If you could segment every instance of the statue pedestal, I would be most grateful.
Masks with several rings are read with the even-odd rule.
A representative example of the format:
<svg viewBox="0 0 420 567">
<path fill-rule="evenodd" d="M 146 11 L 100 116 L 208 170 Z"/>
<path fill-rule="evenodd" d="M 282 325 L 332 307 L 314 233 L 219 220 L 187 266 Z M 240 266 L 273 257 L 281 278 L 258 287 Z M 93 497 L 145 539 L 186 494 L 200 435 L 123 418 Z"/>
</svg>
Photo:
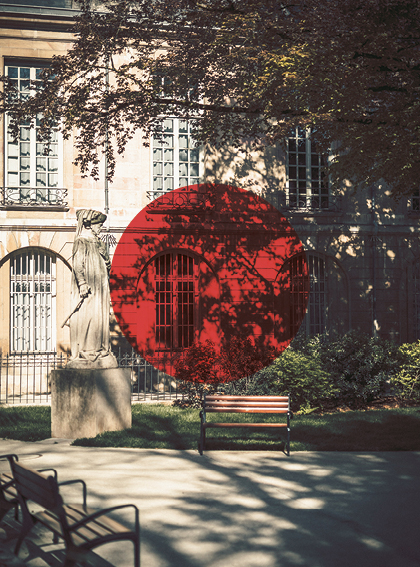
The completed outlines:
<svg viewBox="0 0 420 567">
<path fill-rule="evenodd" d="M 107 369 L 66 369 L 54 369 L 51 374 L 51 423 L 52 437 L 72 439 L 86 437 L 93 437 L 106 431 L 115 431 L 130 428 L 132 423 L 131 408 L 131 392 L 130 369 L 117 368 Z"/>
</svg>

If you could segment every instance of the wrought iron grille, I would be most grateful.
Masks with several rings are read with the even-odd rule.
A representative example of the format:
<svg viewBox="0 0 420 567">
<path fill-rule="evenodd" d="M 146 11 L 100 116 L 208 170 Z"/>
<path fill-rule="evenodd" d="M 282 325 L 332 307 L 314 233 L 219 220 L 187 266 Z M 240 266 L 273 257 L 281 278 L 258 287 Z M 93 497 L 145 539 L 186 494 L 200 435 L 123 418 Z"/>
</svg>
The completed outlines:
<svg viewBox="0 0 420 567">
<path fill-rule="evenodd" d="M 52 370 L 65 367 L 69 359 L 68 355 L 55 353 L 43 354 L 28 352 L 0 355 L 0 404 L 50 404 L 50 376 Z M 159 401 L 175 399 L 178 395 L 177 383 L 174 378 L 157 369 L 133 351 L 123 353 L 119 351 L 115 353 L 120 368 L 129 368 L 131 371 L 132 401 Z"/>
<path fill-rule="evenodd" d="M 208 194 L 199 192 L 195 190 L 183 189 L 184 190 L 174 192 L 170 191 L 148 191 L 147 194 L 151 202 L 148 206 L 148 211 L 152 213 L 155 212 L 159 214 L 166 211 L 173 212 L 180 212 L 185 211 L 197 213 L 201 211 L 205 212 L 207 207 Z"/>
<path fill-rule="evenodd" d="M 2 194 L 1 205 L 5 207 L 20 207 L 24 208 L 31 207 L 40 207 L 44 208 L 53 207 L 67 207 L 67 189 L 59 188 L 48 188 L 20 186 L 18 187 L 2 187 Z"/>
</svg>

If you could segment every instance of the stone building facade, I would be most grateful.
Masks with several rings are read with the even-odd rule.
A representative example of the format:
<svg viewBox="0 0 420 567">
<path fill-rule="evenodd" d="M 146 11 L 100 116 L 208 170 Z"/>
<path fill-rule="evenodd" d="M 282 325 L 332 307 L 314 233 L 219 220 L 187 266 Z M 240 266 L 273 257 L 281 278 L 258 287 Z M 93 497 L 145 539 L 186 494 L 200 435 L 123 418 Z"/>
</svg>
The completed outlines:
<svg viewBox="0 0 420 567">
<path fill-rule="evenodd" d="M 129 141 L 125 154 L 119 158 L 113 182 L 107 185 L 103 175 L 99 181 L 83 177 L 74 165 L 73 140 L 55 139 L 50 157 L 45 157 L 34 131 L 22 125 L 19 141 L 7 137 L 7 116 L 2 121 L 0 175 L 3 180 L 0 201 L 0 348 L 3 353 L 69 352 L 69 331 L 62 324 L 70 311 L 71 255 L 76 223 L 76 209 L 91 208 L 106 212 L 108 219 L 103 236 L 109 244 L 111 256 L 125 229 L 136 214 L 157 197 L 175 188 L 202 183 L 228 184 L 257 192 L 280 210 L 298 234 L 305 248 L 311 284 L 308 311 L 303 323 L 305 331 L 312 334 L 328 331 L 344 332 L 354 329 L 404 342 L 420 339 L 419 196 L 394 203 L 382 186 L 358 192 L 344 182 L 340 191 L 333 195 L 321 171 L 326 159 L 311 148 L 309 133 L 298 128 L 290 136 L 286 153 L 279 148 L 267 148 L 263 154 L 244 146 L 242 151 L 226 148 L 220 152 L 208 147 L 195 148 L 190 137 L 188 122 L 169 116 L 163 123 L 168 142 L 166 146 L 152 140 L 149 148 L 143 146 L 140 134 Z M 0 4 L 0 62 L 2 73 L 8 75 L 24 93 L 29 78 L 33 79 L 54 55 L 65 53 L 72 44 L 72 18 L 76 12 L 70 0 L 34 1 Z M 114 344 L 124 344 L 117 324 L 112 330 Z"/>
</svg>

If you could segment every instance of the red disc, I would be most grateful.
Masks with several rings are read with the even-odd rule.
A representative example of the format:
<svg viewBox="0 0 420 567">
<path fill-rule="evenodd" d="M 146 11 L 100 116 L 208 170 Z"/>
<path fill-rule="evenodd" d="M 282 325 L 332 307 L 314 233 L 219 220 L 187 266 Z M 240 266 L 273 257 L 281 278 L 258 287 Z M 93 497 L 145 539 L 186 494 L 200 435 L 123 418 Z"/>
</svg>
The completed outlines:
<svg viewBox="0 0 420 567">
<path fill-rule="evenodd" d="M 110 281 L 113 309 L 122 332 L 135 350 L 157 368 L 173 376 L 178 361 L 183 359 L 207 361 L 206 369 L 190 378 L 202 382 L 226 381 L 239 378 L 273 361 L 289 344 L 298 330 L 305 313 L 309 294 L 309 277 L 304 249 L 295 231 L 279 211 L 255 193 L 227 185 L 201 184 L 178 189 L 164 194 L 147 205 L 131 222 L 120 239 L 113 258 Z"/>
</svg>

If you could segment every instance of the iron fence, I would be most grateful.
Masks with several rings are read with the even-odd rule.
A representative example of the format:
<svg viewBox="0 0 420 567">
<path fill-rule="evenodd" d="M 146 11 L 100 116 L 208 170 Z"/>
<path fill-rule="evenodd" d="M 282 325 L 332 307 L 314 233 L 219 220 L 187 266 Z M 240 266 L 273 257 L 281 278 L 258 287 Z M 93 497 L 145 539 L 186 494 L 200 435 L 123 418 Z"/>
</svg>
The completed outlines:
<svg viewBox="0 0 420 567">
<path fill-rule="evenodd" d="M 50 404 L 50 376 L 52 370 L 65 367 L 70 356 L 63 354 L 51 353 L 43 354 L 27 352 L 22 352 L 3 355 L 0 352 L 0 404 L 16 405 L 21 404 Z M 178 396 L 177 385 L 174 378 L 157 369 L 133 351 L 128 353 L 119 351 L 115 354 L 120 368 L 129 368 L 131 371 L 132 401 L 161 401 L 174 399 Z"/>
</svg>

